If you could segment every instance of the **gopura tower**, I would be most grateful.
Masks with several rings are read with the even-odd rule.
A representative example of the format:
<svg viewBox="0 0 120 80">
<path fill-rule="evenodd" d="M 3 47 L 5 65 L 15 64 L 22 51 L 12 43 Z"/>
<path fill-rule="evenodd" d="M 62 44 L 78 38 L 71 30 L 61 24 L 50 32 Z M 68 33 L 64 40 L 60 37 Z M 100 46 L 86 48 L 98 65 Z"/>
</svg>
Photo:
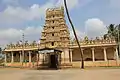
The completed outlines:
<svg viewBox="0 0 120 80">
<path fill-rule="evenodd" d="M 41 48 L 46 48 L 44 47 L 52 48 L 57 48 L 55 47 L 60 48 L 68 47 L 68 46 L 70 42 L 70 34 L 68 29 L 68 25 L 67 27 L 66 22 L 64 18 L 65 18 L 64 11 L 64 7 L 59 7 L 61 8 L 50 8 L 46 10 L 46 18 L 45 25 L 42 32 L 41 37 L 40 44 Z"/>
</svg>

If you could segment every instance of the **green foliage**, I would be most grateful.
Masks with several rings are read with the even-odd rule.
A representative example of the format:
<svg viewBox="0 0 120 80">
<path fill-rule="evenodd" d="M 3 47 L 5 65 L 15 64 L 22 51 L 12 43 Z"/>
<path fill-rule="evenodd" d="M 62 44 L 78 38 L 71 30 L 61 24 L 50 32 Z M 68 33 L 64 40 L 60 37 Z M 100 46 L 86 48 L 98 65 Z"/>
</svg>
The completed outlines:
<svg viewBox="0 0 120 80">
<path fill-rule="evenodd" d="M 107 34 L 104 35 L 104 39 L 109 38 L 107 37 L 112 38 L 113 38 L 117 41 L 115 42 L 118 42 L 118 35 L 120 39 L 120 23 L 119 25 L 111 24 L 108 26 L 107 27 L 108 31 Z M 119 32 L 119 36 L 118 34 Z"/>
</svg>

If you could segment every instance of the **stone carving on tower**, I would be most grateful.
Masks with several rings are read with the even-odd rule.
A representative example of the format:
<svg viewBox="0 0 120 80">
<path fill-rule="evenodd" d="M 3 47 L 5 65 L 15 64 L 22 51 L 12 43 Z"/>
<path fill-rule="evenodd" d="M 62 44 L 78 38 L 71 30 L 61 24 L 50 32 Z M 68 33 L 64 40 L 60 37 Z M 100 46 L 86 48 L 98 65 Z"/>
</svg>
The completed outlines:
<svg viewBox="0 0 120 80">
<path fill-rule="evenodd" d="M 68 29 L 68 25 L 67 27 L 66 22 L 64 18 L 65 18 L 64 13 L 64 7 L 59 7 L 61 8 L 50 8 L 46 10 L 46 19 L 44 27 L 41 35 L 40 46 L 43 48 L 47 47 L 50 48 L 54 48 L 59 47 L 57 48 L 64 47 L 68 47 L 68 46 L 70 42 L 70 34 Z"/>
</svg>

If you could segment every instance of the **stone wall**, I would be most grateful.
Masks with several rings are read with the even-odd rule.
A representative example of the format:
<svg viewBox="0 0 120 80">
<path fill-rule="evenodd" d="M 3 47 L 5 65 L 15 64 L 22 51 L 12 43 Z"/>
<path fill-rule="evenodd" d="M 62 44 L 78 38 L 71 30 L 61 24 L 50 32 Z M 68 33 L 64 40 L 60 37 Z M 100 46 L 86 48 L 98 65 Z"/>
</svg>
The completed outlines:
<svg viewBox="0 0 120 80">
<path fill-rule="evenodd" d="M 83 64 L 85 64 L 85 67 L 103 67 L 107 66 L 105 67 L 116 66 L 120 66 L 120 61 L 116 62 L 118 61 L 112 60 L 110 61 L 105 62 L 107 61 L 97 61 L 95 62 L 87 61 Z M 75 68 L 80 68 L 81 66 L 81 62 L 72 62 L 72 67 Z"/>
</svg>

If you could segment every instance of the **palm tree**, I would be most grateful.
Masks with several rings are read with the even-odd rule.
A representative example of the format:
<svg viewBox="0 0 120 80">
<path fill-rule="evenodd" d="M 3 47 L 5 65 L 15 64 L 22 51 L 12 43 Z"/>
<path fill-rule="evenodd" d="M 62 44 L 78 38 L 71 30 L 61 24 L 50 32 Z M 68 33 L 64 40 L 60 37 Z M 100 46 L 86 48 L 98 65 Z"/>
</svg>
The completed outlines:
<svg viewBox="0 0 120 80">
<path fill-rule="evenodd" d="M 83 56 L 83 52 L 82 52 L 80 44 L 78 39 L 76 33 L 75 29 L 70 17 L 67 6 L 66 0 L 64 0 L 64 5 L 66 10 L 67 16 L 72 28 L 75 38 L 79 47 L 79 51 L 81 56 L 81 68 L 84 69 L 84 63 Z"/>
<path fill-rule="evenodd" d="M 107 36 L 111 38 L 113 38 L 117 41 L 115 42 L 118 42 L 118 35 L 117 31 L 118 33 L 117 26 L 113 25 L 115 24 L 111 24 L 107 27 L 108 31 L 106 35 Z"/>
<path fill-rule="evenodd" d="M 120 53 L 120 48 L 119 50 L 120 46 L 120 40 L 119 42 L 120 34 L 120 24 L 118 25 L 111 24 L 107 27 L 108 31 L 107 34 L 104 35 L 104 37 L 107 37 L 114 38 L 116 42 L 118 45 L 118 53 Z"/>
</svg>

